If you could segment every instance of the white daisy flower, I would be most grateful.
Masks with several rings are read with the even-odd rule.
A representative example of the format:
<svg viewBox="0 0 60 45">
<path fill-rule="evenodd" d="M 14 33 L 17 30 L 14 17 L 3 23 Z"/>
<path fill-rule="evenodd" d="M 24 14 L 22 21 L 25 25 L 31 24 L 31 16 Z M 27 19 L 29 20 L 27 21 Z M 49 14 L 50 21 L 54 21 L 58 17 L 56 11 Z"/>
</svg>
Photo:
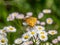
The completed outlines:
<svg viewBox="0 0 60 45">
<path fill-rule="evenodd" d="M 7 21 L 13 21 L 14 20 L 14 16 L 10 15 L 7 17 Z"/>
<path fill-rule="evenodd" d="M 18 14 L 19 16 L 19 13 L 15 12 L 12 13 L 8 15 L 10 16 L 7 17 L 7 21 L 13 21 Z"/>
<path fill-rule="evenodd" d="M 8 41 L 8 39 L 7 38 L 3 38 L 1 39 L 0 40 L 0 44 L 3 45 L 4 44 L 5 45 Z"/>
<path fill-rule="evenodd" d="M 45 9 L 44 8 L 43 13 L 51 13 L 51 10 L 49 9 Z"/>
<path fill-rule="evenodd" d="M 52 18 L 47 18 L 46 20 L 47 24 L 52 24 L 53 22 Z"/>
<path fill-rule="evenodd" d="M 6 37 L 0 34 L 0 39 L 4 38 Z"/>
<path fill-rule="evenodd" d="M 58 41 L 60 41 L 60 36 L 57 37 Z"/>
<path fill-rule="evenodd" d="M 40 35 L 45 34 L 43 35 L 47 35 L 49 34 L 45 31 L 38 31 L 39 36 Z"/>
<path fill-rule="evenodd" d="M 0 29 L 0 34 L 3 33 L 5 33 L 4 30 Z"/>
<path fill-rule="evenodd" d="M 36 31 L 34 30 L 30 31 L 27 33 L 32 37 L 37 35 Z"/>
<path fill-rule="evenodd" d="M 24 33 L 26 34 L 23 34 L 22 39 L 24 41 L 28 41 L 31 37 L 28 33 Z"/>
<path fill-rule="evenodd" d="M 40 19 L 45 15 L 43 13 L 39 13 L 38 15 L 38 19 Z"/>
<path fill-rule="evenodd" d="M 8 31 L 6 32 L 16 32 L 16 31 L 15 27 L 9 26 L 8 26 L 6 30 Z"/>
<path fill-rule="evenodd" d="M 39 35 L 40 40 L 43 41 L 47 41 L 48 39 L 47 35 L 41 34 L 43 35 Z"/>
<path fill-rule="evenodd" d="M 16 16 L 16 19 L 24 19 L 24 15 L 22 14 L 20 14 Z"/>
<path fill-rule="evenodd" d="M 39 31 L 45 30 L 45 27 L 41 26 L 35 26 L 35 29 Z"/>
<path fill-rule="evenodd" d="M 57 44 L 58 43 L 58 39 L 56 39 L 52 40 L 53 45 L 54 44 Z"/>
<path fill-rule="evenodd" d="M 6 33 L 2 33 L 1 35 L 0 33 L 0 38 L 1 36 L 6 37 L 8 35 Z"/>
<path fill-rule="evenodd" d="M 20 14 L 18 12 L 14 12 L 9 15 L 12 15 L 14 17 L 15 17 Z"/>
<path fill-rule="evenodd" d="M 26 18 L 30 17 L 34 14 L 32 12 L 28 12 L 25 17 Z"/>
<path fill-rule="evenodd" d="M 36 24 L 40 24 L 40 21 L 38 19 Z"/>
<path fill-rule="evenodd" d="M 4 33 L 5 32 L 6 33 L 8 28 L 7 26 L 2 29 Z"/>
<path fill-rule="evenodd" d="M 56 30 L 50 30 L 47 32 L 51 35 L 53 35 L 57 34 L 57 31 Z"/>
<path fill-rule="evenodd" d="M 2 29 L 1 31 L 2 33 L 6 33 L 6 30 Z"/>
<path fill-rule="evenodd" d="M 7 35 L 3 29 L 1 30 L 0 31 L 0 35 L 4 36 L 5 38 Z"/>
<path fill-rule="evenodd" d="M 45 22 L 42 22 L 39 24 L 44 25 L 45 25 Z"/>
<path fill-rule="evenodd" d="M 32 12 L 29 12 L 25 15 L 30 16 L 34 15 L 33 14 Z"/>
<path fill-rule="evenodd" d="M 22 39 L 20 38 L 17 39 L 13 42 L 16 44 L 21 44 L 22 43 Z"/>
</svg>

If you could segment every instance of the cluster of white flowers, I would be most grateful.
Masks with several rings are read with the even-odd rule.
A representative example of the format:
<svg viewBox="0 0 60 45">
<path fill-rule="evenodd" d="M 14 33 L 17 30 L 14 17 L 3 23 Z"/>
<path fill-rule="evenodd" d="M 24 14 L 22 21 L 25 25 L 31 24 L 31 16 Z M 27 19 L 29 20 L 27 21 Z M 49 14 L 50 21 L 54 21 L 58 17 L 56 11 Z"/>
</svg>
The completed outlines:
<svg viewBox="0 0 60 45">
<path fill-rule="evenodd" d="M 47 23 L 48 24 L 53 24 L 53 19 L 49 17 L 49 18 L 46 19 L 46 22 L 43 21 L 42 23 L 40 20 L 37 20 L 36 24 L 39 24 L 43 26 Z M 51 10 L 49 9 L 44 9 L 43 11 L 38 14 L 38 19 L 40 19 L 44 17 L 44 14 L 49 13 L 51 13 Z M 28 12 L 27 15 L 27 16 L 24 17 L 27 18 L 31 16 L 32 16 L 32 12 Z M 26 26 L 28 24 L 24 22 L 23 21 L 23 25 Z"/>
<path fill-rule="evenodd" d="M 32 15 L 34 14 L 31 12 L 26 13 L 26 16 L 24 16 L 24 14 L 20 14 L 16 12 L 12 13 L 12 14 L 9 14 L 9 16 L 7 17 L 7 21 L 13 21 L 16 18 L 16 19 L 22 19 L 25 20 L 25 22 L 23 22 L 23 24 L 24 26 L 29 25 L 30 27 L 28 27 L 26 30 L 28 31 L 22 35 L 22 37 L 21 38 L 17 38 L 17 39 L 16 38 L 14 42 L 15 44 L 20 44 L 20 45 L 30 45 L 33 44 L 34 41 L 36 43 L 36 45 L 39 45 L 42 40 L 44 42 L 48 40 L 48 33 L 49 35 L 54 35 L 57 34 L 57 31 L 56 30 L 48 30 L 47 32 L 45 27 L 44 27 L 46 24 L 50 24 L 50 25 L 53 24 L 53 19 L 51 18 L 50 17 L 46 19 L 45 23 L 44 21 L 41 22 L 39 19 L 43 18 L 44 17 L 44 14 L 51 13 L 51 10 L 50 9 L 44 9 L 42 12 L 38 14 L 38 18 L 33 17 Z M 16 32 L 16 30 L 15 27 L 9 26 L 4 28 L 4 30 L 6 30 L 7 32 Z M 49 43 L 46 43 L 46 45 L 48 45 Z M 56 42 L 58 42 L 58 41 L 56 41 L 57 39 L 55 39 Z M 54 40 L 52 42 L 55 43 Z M 58 40 L 60 37 L 58 37 Z M 51 43 L 50 45 L 52 45 Z M 38 20 L 37 20 L 38 19 Z M 59 40 L 60 41 L 60 40 Z"/>
<path fill-rule="evenodd" d="M 25 17 L 24 14 L 19 14 L 18 12 L 14 12 L 8 15 L 10 16 L 7 17 L 7 21 L 12 21 L 16 18 L 17 19 L 22 19 L 26 18 L 30 16 L 32 16 L 32 12 L 28 12 Z"/>
<path fill-rule="evenodd" d="M 16 30 L 14 27 L 10 26 L 6 27 L 2 28 L 4 29 L 0 29 L 0 45 L 7 45 L 8 44 L 7 33 L 8 32 L 15 32 Z"/>
<path fill-rule="evenodd" d="M 32 12 L 28 12 L 27 11 L 26 16 L 23 14 L 19 14 L 18 12 L 14 12 L 8 15 L 10 16 L 7 17 L 7 21 L 12 21 L 16 18 L 17 19 L 24 19 L 32 16 L 34 14 Z M 37 24 L 43 25 L 47 24 L 45 23 L 50 24 L 54 23 L 53 22 L 52 18 L 47 18 L 46 21 L 46 23 L 45 22 L 41 22 L 38 20 L 37 19 Z M 38 19 L 39 19 L 43 18 L 45 13 L 51 13 L 51 10 L 49 9 L 45 9 L 40 13 L 38 15 Z M 23 25 L 27 25 L 27 23 L 23 22 Z"/>
<path fill-rule="evenodd" d="M 40 12 L 38 15 L 38 19 L 40 19 L 44 17 L 44 14 L 51 13 L 51 10 L 49 9 L 44 9 L 41 14 Z M 47 24 L 52 24 L 53 22 L 52 18 L 47 18 L 46 21 Z M 39 24 L 44 25 L 45 25 L 45 22 L 42 22 Z M 39 22 L 38 21 L 38 23 L 39 23 Z"/>
<path fill-rule="evenodd" d="M 32 41 L 32 39 L 35 43 L 36 40 L 36 43 L 40 43 L 40 41 L 44 41 L 44 42 L 48 40 L 48 34 L 54 35 L 58 33 L 57 32 L 56 30 L 49 30 L 47 33 L 45 27 L 41 26 L 36 26 L 34 27 L 27 32 L 23 34 L 21 38 L 19 38 L 14 41 L 16 43 L 14 44 L 19 44 L 24 43 L 28 41 Z"/>
<path fill-rule="evenodd" d="M 0 31 L 0 45 L 5 44 L 7 44 L 8 41 L 6 37 L 7 36 L 6 32 L 2 29 Z"/>
<path fill-rule="evenodd" d="M 9 14 L 8 18 L 7 16 L 7 21 L 12 21 L 16 18 L 17 19 L 23 19 L 24 17 L 24 15 L 22 14 L 17 13 L 19 12 L 14 12 L 11 14 Z"/>
</svg>

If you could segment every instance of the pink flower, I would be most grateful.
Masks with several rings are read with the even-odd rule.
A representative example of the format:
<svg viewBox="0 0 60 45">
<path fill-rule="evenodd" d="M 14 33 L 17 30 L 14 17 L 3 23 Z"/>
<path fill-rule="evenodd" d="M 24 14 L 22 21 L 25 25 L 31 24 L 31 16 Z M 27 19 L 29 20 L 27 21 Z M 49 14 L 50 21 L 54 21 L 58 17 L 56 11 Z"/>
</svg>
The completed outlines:
<svg viewBox="0 0 60 45">
<path fill-rule="evenodd" d="M 58 39 L 59 42 L 60 40 L 60 36 L 59 35 L 57 39 Z"/>
<path fill-rule="evenodd" d="M 52 40 L 53 45 L 54 44 L 58 43 L 58 39 L 53 39 L 55 40 Z"/>
</svg>

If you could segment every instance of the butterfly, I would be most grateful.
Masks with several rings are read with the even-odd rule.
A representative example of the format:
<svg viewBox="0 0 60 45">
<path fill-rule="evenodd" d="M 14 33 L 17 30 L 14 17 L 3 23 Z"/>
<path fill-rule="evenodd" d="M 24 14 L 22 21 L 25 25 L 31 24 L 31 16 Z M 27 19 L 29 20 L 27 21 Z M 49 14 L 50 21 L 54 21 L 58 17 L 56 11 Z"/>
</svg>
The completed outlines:
<svg viewBox="0 0 60 45">
<path fill-rule="evenodd" d="M 37 22 L 37 18 L 33 17 L 29 17 L 25 19 L 25 21 L 28 25 L 32 27 L 35 26 L 36 22 Z"/>
</svg>

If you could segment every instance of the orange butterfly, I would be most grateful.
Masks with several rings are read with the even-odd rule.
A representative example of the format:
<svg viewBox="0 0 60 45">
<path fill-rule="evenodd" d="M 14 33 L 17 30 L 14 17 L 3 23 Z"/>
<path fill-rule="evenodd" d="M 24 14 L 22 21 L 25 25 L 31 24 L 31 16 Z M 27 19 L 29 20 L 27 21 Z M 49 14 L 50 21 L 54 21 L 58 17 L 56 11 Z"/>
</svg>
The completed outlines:
<svg viewBox="0 0 60 45">
<path fill-rule="evenodd" d="M 37 18 L 33 17 L 29 17 L 25 19 L 26 23 L 30 26 L 32 27 L 36 24 L 37 20 Z"/>
</svg>

